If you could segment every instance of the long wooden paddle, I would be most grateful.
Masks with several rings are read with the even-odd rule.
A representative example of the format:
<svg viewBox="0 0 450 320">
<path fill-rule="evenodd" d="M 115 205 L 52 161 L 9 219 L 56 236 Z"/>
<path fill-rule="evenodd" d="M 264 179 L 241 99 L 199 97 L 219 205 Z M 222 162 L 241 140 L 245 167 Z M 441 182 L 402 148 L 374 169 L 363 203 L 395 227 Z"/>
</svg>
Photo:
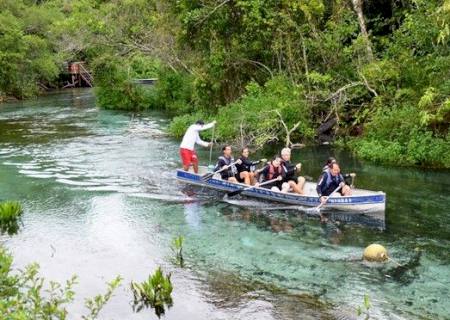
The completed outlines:
<svg viewBox="0 0 450 320">
<path fill-rule="evenodd" d="M 228 169 L 232 166 L 236 164 L 238 162 L 236 161 L 228 165 L 227 165 L 220 169 L 214 172 L 208 173 L 202 176 L 201 179 L 203 181 L 207 181 L 213 177 L 216 173 L 219 173 L 224 171 Z"/>
<path fill-rule="evenodd" d="M 231 197 L 239 194 L 247 190 L 249 190 L 253 188 L 255 188 L 255 186 L 251 186 L 227 193 L 227 196 Z M 282 180 L 282 177 L 280 176 L 274 179 L 269 180 L 259 184 L 258 187 L 261 186 L 266 185 L 272 183 L 276 181 L 278 181 Z"/>
<path fill-rule="evenodd" d="M 332 194 L 338 191 L 343 187 L 344 183 L 340 183 L 338 187 L 330 193 L 330 196 L 326 196 L 326 197 L 325 201 L 320 203 L 317 207 L 313 208 L 307 210 L 307 212 L 316 212 L 320 213 L 320 208 L 327 203 L 328 200 Z"/>
<path fill-rule="evenodd" d="M 212 129 L 212 135 L 210 145 L 209 162 L 208 168 L 212 167 L 211 166 L 212 158 L 212 151 L 214 139 L 215 127 L 215 125 Z"/>
</svg>

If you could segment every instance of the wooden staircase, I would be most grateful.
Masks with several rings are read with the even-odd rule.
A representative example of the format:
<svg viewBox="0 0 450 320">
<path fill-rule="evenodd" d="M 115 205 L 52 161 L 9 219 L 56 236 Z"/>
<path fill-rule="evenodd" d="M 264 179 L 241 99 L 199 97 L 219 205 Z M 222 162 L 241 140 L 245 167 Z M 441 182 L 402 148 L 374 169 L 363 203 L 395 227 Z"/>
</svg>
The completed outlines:
<svg viewBox="0 0 450 320">
<path fill-rule="evenodd" d="M 87 86 L 89 87 L 93 87 L 94 80 L 92 75 L 90 71 L 86 68 L 84 62 L 74 62 L 69 64 L 68 65 L 68 72 L 71 76 L 71 80 L 64 86 L 64 88 L 71 87 L 83 87 Z"/>
<path fill-rule="evenodd" d="M 91 73 L 86 69 L 82 63 L 80 63 L 79 66 L 79 74 L 82 79 L 90 86 L 88 87 L 93 87 L 93 77 Z"/>
</svg>

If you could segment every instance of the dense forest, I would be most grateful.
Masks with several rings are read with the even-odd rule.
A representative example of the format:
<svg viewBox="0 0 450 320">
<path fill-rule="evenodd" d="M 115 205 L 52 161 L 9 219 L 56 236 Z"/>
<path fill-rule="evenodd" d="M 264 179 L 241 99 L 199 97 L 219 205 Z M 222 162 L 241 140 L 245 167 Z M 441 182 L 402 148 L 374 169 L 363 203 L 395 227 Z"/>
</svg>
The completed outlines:
<svg viewBox="0 0 450 320">
<path fill-rule="evenodd" d="M 32 97 L 47 89 L 60 86 L 63 63 L 69 61 L 85 61 L 93 72 L 97 102 L 100 107 L 131 110 L 164 109 L 173 118 L 170 131 L 174 136 L 181 136 L 186 126 L 197 118 L 218 119 L 216 137 L 220 140 L 257 148 L 271 142 L 309 144 L 330 141 L 349 148 L 361 157 L 385 163 L 450 168 L 450 0 L 313 0 L 294 1 L 278 0 L 58 0 L 0 0 L 0 100 L 12 97 L 20 99 Z M 157 84 L 152 88 L 136 85 L 132 79 L 158 77 Z"/>
</svg>

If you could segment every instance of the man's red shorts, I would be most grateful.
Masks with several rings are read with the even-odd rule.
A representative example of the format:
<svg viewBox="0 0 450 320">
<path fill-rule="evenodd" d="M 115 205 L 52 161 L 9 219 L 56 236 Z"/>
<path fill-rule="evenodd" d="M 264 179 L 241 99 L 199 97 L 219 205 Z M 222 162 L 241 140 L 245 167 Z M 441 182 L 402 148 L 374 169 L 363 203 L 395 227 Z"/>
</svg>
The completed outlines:
<svg viewBox="0 0 450 320">
<path fill-rule="evenodd" d="M 186 149 L 184 148 L 180 148 L 180 155 L 184 166 L 189 166 L 192 164 L 198 164 L 198 160 L 196 152 L 193 150 Z"/>
</svg>

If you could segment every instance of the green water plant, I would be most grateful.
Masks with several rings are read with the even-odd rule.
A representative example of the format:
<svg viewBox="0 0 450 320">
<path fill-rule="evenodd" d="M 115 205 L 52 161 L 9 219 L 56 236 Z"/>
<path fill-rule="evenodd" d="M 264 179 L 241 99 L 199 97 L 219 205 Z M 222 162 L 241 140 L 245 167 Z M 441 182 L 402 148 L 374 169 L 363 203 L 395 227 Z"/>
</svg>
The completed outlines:
<svg viewBox="0 0 450 320">
<path fill-rule="evenodd" d="M 138 312 L 144 308 L 149 306 L 155 309 L 155 314 L 159 317 L 164 314 L 166 305 L 169 309 L 172 306 L 173 302 L 171 294 L 173 289 L 171 281 L 171 274 L 165 275 L 160 267 L 158 267 L 152 276 L 151 274 L 147 280 L 141 283 L 131 281 L 131 287 L 134 297 L 133 309 Z"/>
<path fill-rule="evenodd" d="M 92 320 L 97 319 L 99 313 L 112 297 L 115 290 L 120 284 L 122 280 L 121 276 L 117 276 L 117 277 L 107 284 L 107 290 L 105 294 L 99 294 L 92 298 L 85 300 L 85 305 L 89 311 L 89 315 L 83 316 L 82 317 L 83 320 Z"/>
<path fill-rule="evenodd" d="M 368 294 L 365 294 L 364 297 L 363 304 L 357 307 L 357 315 L 359 316 L 363 315 L 365 316 L 364 319 L 366 320 L 370 319 L 370 315 L 369 311 L 371 307 L 371 305 L 370 298 Z"/>
<path fill-rule="evenodd" d="M 0 233 L 4 233 L 13 234 L 17 233 L 19 227 L 18 220 L 23 212 L 22 205 L 17 201 L 5 201 L 0 203 Z"/>
<path fill-rule="evenodd" d="M 177 236 L 179 237 L 175 237 L 172 241 L 172 245 L 171 247 L 175 254 L 175 259 L 178 266 L 182 267 L 184 266 L 183 249 L 184 237 L 182 236 Z"/>
<path fill-rule="evenodd" d="M 72 318 L 67 309 L 68 306 L 74 301 L 75 295 L 74 287 L 77 283 L 78 276 L 74 275 L 63 284 L 55 281 L 48 281 L 39 274 L 39 265 L 36 263 L 31 264 L 20 270 L 13 270 L 13 256 L 0 246 L 0 311 L 1 319 L 9 319 L 20 320 L 31 319 L 42 320 L 46 319 L 61 320 Z M 118 277 L 108 284 L 108 289 L 106 295 L 98 295 L 91 299 L 86 299 L 86 305 L 89 310 L 90 315 L 80 317 L 85 320 L 90 320 L 97 319 L 99 312 L 109 300 L 120 282 L 120 278 Z"/>
</svg>

